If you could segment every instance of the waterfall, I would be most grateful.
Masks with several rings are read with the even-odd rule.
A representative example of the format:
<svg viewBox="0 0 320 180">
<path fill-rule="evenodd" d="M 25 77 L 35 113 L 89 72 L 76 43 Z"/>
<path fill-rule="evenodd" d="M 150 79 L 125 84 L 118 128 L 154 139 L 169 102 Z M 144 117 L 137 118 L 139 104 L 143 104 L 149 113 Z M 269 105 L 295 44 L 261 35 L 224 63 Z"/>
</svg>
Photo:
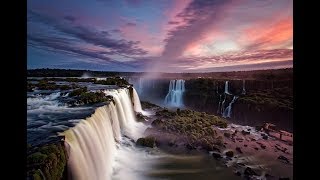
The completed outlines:
<svg viewBox="0 0 320 180">
<path fill-rule="evenodd" d="M 165 98 L 165 104 L 169 105 L 170 106 L 179 107 L 183 106 L 183 94 L 185 90 L 185 80 L 170 80 L 169 89 L 168 93 Z"/>
<path fill-rule="evenodd" d="M 135 89 L 133 87 L 133 96 L 134 110 L 136 112 L 141 112 L 142 113 L 143 112 L 140 101 L 139 97 Z"/>
<path fill-rule="evenodd" d="M 92 179 L 99 180 L 106 180 L 111 179 L 114 157 L 117 150 L 116 146 L 116 142 L 121 140 L 121 134 L 125 135 L 135 140 L 142 135 L 144 128 L 141 127 L 142 124 L 136 122 L 128 89 L 119 89 L 115 90 L 106 90 L 104 94 L 113 96 L 114 102 L 111 102 L 107 105 L 97 108 L 93 115 L 81 121 L 75 126 L 62 133 L 65 137 L 65 145 L 68 152 L 69 159 L 68 160 L 68 167 L 71 179 L 82 180 Z"/>
<path fill-rule="evenodd" d="M 232 105 L 236 100 L 238 97 L 239 96 L 234 96 L 232 100 L 229 104 L 228 106 L 223 113 L 223 117 L 225 118 L 229 117 L 227 118 L 231 118 Z"/>
<path fill-rule="evenodd" d="M 139 78 L 139 94 L 141 95 L 143 91 L 143 80 L 144 82 L 143 78 Z"/>
<path fill-rule="evenodd" d="M 243 80 L 243 84 L 242 93 L 244 96 L 246 94 L 245 85 L 245 80 Z"/>
<path fill-rule="evenodd" d="M 225 92 L 223 93 L 231 95 L 231 93 L 229 91 L 229 82 L 227 80 L 225 83 Z"/>
<path fill-rule="evenodd" d="M 226 95 L 224 95 L 224 99 L 221 105 L 221 111 L 219 112 L 223 113 L 224 111 L 224 106 L 226 99 Z"/>
</svg>

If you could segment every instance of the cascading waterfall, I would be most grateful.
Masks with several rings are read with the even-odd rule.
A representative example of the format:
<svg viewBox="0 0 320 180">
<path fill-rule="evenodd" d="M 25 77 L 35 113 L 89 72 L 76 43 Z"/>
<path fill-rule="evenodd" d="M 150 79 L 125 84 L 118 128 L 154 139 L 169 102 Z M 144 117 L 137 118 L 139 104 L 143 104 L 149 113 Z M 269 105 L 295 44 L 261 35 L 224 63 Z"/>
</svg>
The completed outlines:
<svg viewBox="0 0 320 180">
<path fill-rule="evenodd" d="M 229 82 L 227 80 L 225 83 L 225 92 L 223 93 L 231 95 L 231 93 L 229 91 Z"/>
<path fill-rule="evenodd" d="M 185 80 L 170 80 L 169 89 L 168 93 L 165 98 L 165 104 L 170 105 L 168 106 L 181 107 L 183 106 L 183 94 L 185 90 Z"/>
<path fill-rule="evenodd" d="M 221 111 L 219 112 L 223 113 L 224 111 L 224 106 L 226 99 L 226 95 L 224 95 L 224 99 L 221 105 Z"/>
<path fill-rule="evenodd" d="M 242 93 L 244 96 L 246 94 L 245 85 L 245 80 L 243 80 L 243 84 Z"/>
<path fill-rule="evenodd" d="M 232 105 L 236 100 L 238 97 L 239 96 L 234 96 L 232 100 L 229 104 L 228 106 L 223 113 L 223 117 L 225 118 L 229 117 L 227 118 L 231 118 Z"/>
<path fill-rule="evenodd" d="M 135 140 L 142 135 L 144 128 L 138 127 L 142 124 L 136 122 L 128 89 L 119 89 L 117 90 L 106 90 L 104 94 L 113 96 L 114 101 L 102 107 L 97 108 L 94 114 L 81 122 L 74 127 L 62 133 L 65 137 L 65 145 L 69 155 L 68 168 L 70 173 L 71 179 L 82 180 L 92 179 L 99 180 L 106 180 L 111 179 L 113 162 L 114 162 L 114 157 L 117 150 L 116 145 L 116 141 L 121 141 L 121 133 Z"/>
<path fill-rule="evenodd" d="M 135 89 L 133 87 L 133 96 L 134 110 L 136 112 L 141 112 L 142 113 L 143 112 L 140 101 L 139 97 Z"/>
</svg>

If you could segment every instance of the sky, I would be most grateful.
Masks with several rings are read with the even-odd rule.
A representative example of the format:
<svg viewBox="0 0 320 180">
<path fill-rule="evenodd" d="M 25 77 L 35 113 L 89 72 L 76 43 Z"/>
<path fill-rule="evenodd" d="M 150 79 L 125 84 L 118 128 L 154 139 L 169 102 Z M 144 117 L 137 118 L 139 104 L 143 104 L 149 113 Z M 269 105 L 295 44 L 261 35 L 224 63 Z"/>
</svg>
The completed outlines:
<svg viewBox="0 0 320 180">
<path fill-rule="evenodd" d="M 27 49 L 28 53 L 27 64 L 28 69 L 45 68 L 82 69 L 105 71 L 145 72 L 207 72 L 286 68 L 293 66 L 293 0 L 89 0 L 73 0 L 63 1 L 41 0 L 28 0 L 27 21 Z"/>
</svg>

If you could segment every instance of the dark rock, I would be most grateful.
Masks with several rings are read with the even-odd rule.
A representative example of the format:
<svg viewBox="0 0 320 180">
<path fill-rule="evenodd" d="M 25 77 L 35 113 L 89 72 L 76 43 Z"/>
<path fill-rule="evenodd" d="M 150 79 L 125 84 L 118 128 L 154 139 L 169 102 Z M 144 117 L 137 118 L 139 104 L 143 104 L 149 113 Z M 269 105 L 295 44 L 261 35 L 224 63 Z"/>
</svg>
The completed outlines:
<svg viewBox="0 0 320 180">
<path fill-rule="evenodd" d="M 266 149 L 266 145 L 262 144 L 260 144 L 260 145 L 262 149 Z"/>
<path fill-rule="evenodd" d="M 269 139 L 268 138 L 268 136 L 264 134 L 262 134 L 262 138 L 265 140 Z"/>
<path fill-rule="evenodd" d="M 249 145 L 245 144 L 244 143 L 244 147 L 247 147 Z"/>
<path fill-rule="evenodd" d="M 280 160 L 284 161 L 286 163 L 290 163 L 290 161 L 288 160 L 289 159 L 284 156 L 281 155 L 277 158 Z"/>
<path fill-rule="evenodd" d="M 238 176 L 241 176 L 241 173 L 238 171 L 234 173 Z"/>
<path fill-rule="evenodd" d="M 244 135 L 249 135 L 250 133 L 250 132 L 243 130 L 240 132 Z"/>
<path fill-rule="evenodd" d="M 228 151 L 225 153 L 227 157 L 233 157 L 234 155 L 233 151 Z"/>
<path fill-rule="evenodd" d="M 244 172 L 245 177 L 246 176 L 251 176 L 256 175 L 258 174 L 249 167 L 247 167 Z"/>
<path fill-rule="evenodd" d="M 256 150 L 260 150 L 256 147 L 254 149 Z"/>
<path fill-rule="evenodd" d="M 189 144 L 186 144 L 186 148 L 190 150 L 195 149 L 196 149 L 193 145 Z"/>
<path fill-rule="evenodd" d="M 148 136 L 150 137 L 140 138 L 138 139 L 136 143 L 137 145 L 142 146 L 148 147 L 152 148 L 156 146 L 156 139 L 153 137 L 152 137 Z"/>
<path fill-rule="evenodd" d="M 212 155 L 215 159 L 221 159 L 222 157 L 219 153 L 213 152 Z"/>
<path fill-rule="evenodd" d="M 142 122 L 145 121 L 145 117 L 146 116 L 142 115 L 143 114 L 139 112 L 139 113 L 136 114 L 137 119 L 136 117 L 136 119 L 138 122 Z"/>
<path fill-rule="evenodd" d="M 242 152 L 240 147 L 236 147 L 236 150 L 240 153 L 244 153 Z"/>
</svg>

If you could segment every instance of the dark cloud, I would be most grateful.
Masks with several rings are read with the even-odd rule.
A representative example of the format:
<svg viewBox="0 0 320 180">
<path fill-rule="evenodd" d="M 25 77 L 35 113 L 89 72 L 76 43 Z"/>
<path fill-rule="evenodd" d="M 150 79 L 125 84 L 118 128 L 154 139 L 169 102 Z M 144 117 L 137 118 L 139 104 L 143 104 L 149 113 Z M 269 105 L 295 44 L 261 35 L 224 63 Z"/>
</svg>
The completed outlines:
<svg viewBox="0 0 320 180">
<path fill-rule="evenodd" d="M 119 39 L 111 39 L 109 31 L 101 31 L 97 30 L 92 27 L 81 25 L 76 25 L 72 23 L 62 23 L 55 19 L 33 12 L 30 12 L 33 18 L 30 19 L 42 22 L 50 27 L 55 28 L 59 32 L 66 36 L 75 38 L 81 41 L 89 44 L 98 46 L 109 49 L 113 54 L 116 54 L 126 56 L 144 55 L 148 52 L 138 47 L 139 41 L 130 41 L 123 39 L 117 40 Z M 56 35 L 59 36 L 59 34 Z"/>
</svg>

